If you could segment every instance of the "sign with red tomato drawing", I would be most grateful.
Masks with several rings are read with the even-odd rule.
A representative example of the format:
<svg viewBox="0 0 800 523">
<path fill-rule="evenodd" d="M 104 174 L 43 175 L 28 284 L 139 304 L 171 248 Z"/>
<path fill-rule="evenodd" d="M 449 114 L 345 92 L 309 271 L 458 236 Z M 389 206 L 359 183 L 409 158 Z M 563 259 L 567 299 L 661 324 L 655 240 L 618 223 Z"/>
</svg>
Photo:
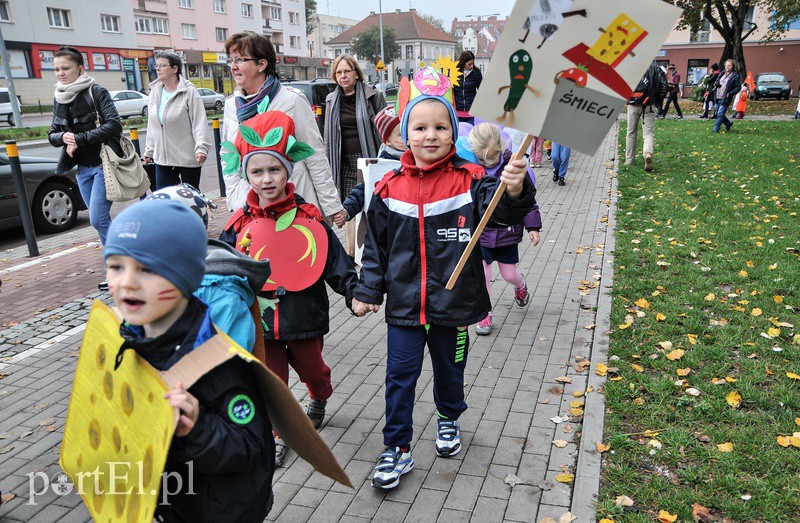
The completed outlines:
<svg viewBox="0 0 800 523">
<path fill-rule="evenodd" d="M 475 116 L 536 136 L 544 137 L 587 154 L 595 152 L 616 120 L 642 75 L 654 58 L 680 15 L 681 10 L 660 0 L 517 0 L 470 111 Z"/>
</svg>

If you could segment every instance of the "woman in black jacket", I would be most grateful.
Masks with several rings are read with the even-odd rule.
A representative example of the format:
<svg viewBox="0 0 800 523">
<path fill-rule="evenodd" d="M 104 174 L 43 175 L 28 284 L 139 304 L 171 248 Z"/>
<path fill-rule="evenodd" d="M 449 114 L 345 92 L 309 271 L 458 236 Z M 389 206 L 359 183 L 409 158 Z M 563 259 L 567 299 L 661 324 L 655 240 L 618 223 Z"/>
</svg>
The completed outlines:
<svg viewBox="0 0 800 523">
<path fill-rule="evenodd" d="M 90 223 L 97 231 L 104 246 L 111 221 L 110 214 L 111 203 L 106 197 L 106 189 L 100 153 L 102 143 L 108 141 L 118 154 L 122 155 L 119 139 L 123 130 L 118 113 L 107 90 L 86 74 L 82 53 L 75 48 L 64 46 L 57 51 L 54 58 L 54 69 L 58 80 L 56 84 L 52 124 L 48 135 L 51 146 L 63 147 L 56 173 L 61 174 L 78 165 L 77 179 L 82 197 L 89 211 Z M 98 119 L 101 125 L 96 125 Z"/>
<path fill-rule="evenodd" d="M 470 51 L 463 51 L 460 56 L 458 62 L 457 67 L 461 75 L 459 78 L 459 85 L 454 88 L 454 94 L 456 106 L 460 121 L 467 121 L 471 124 L 473 119 L 461 113 L 468 113 L 470 109 L 482 81 L 482 74 L 480 70 L 474 66 L 475 55 Z"/>
</svg>

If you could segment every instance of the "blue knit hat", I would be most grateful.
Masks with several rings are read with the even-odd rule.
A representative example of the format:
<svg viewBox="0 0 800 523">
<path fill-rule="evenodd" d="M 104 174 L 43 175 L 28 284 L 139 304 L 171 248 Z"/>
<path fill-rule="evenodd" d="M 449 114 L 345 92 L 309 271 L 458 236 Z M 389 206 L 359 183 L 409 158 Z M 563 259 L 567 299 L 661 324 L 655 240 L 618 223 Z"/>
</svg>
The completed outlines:
<svg viewBox="0 0 800 523">
<path fill-rule="evenodd" d="M 454 108 L 450 102 L 442 96 L 424 95 L 419 95 L 411 100 L 405 108 L 402 116 L 401 125 L 401 135 L 404 143 L 408 144 L 408 135 L 409 115 L 414 106 L 422 101 L 431 99 L 436 100 L 444 104 L 447 109 L 450 116 L 451 124 L 453 135 L 453 142 L 455 143 L 458 137 L 458 128 L 459 124 L 458 117 Z"/>
<path fill-rule="evenodd" d="M 188 298 L 199 287 L 205 272 L 205 261 L 208 237 L 201 218 L 192 210 L 179 202 L 167 200 L 144 200 L 125 209 L 113 220 L 110 226 L 104 251 L 104 260 L 113 255 L 129 256 L 171 282 Z"/>
</svg>

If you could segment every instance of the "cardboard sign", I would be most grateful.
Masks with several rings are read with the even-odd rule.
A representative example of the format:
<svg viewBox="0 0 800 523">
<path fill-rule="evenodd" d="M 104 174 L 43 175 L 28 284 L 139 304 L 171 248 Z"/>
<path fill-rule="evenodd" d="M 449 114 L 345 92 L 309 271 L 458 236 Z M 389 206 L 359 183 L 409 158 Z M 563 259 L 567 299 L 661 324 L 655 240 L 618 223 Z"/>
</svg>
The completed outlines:
<svg viewBox="0 0 800 523">
<path fill-rule="evenodd" d="M 587 154 L 594 154 L 643 74 L 656 55 L 681 13 L 679 8 L 658 0 L 518 0 L 508 20 L 470 112 L 484 120 L 514 128 L 531 135 L 544 137 Z"/>
<path fill-rule="evenodd" d="M 233 358 L 241 358 L 247 362 L 259 386 L 259 398 L 273 425 L 287 444 L 316 469 L 335 480 L 352 488 L 350 481 L 286 385 L 254 357 L 221 332 L 185 356 L 166 372 L 160 373 L 132 351 L 127 351 L 119 367 L 114 371 L 116 353 L 123 341 L 119 334 L 120 319 L 112 310 L 97 299 L 91 309 L 76 369 L 59 460 L 61 468 L 69 474 L 95 521 L 151 521 L 157 505 L 161 479 L 178 420 L 178 412 L 162 396 L 180 380 L 187 389 L 209 371 Z"/>
<path fill-rule="evenodd" d="M 376 185 L 388 172 L 400 167 L 400 162 L 396 160 L 367 158 L 359 158 L 357 161 L 357 183 L 365 183 L 364 195 L 365 199 L 363 212 L 359 213 L 355 218 L 355 261 L 360 267 L 364 249 L 367 227 L 367 211 Z"/>
</svg>

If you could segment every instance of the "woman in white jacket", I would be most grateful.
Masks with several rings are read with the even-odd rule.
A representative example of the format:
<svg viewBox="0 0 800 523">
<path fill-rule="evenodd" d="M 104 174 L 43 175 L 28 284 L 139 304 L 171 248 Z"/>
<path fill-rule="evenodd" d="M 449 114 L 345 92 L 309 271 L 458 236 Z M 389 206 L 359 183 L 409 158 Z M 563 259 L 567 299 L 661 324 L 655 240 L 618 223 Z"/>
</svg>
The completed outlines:
<svg viewBox="0 0 800 523">
<path fill-rule="evenodd" d="M 159 77 L 150 84 L 146 146 L 143 156 L 146 163 L 154 162 L 156 166 L 156 189 L 187 183 L 199 189 L 202 165 L 206 160 L 211 143 L 207 118 L 203 102 L 195 86 L 181 75 L 182 62 L 180 57 L 175 53 L 164 51 L 156 54 L 156 67 Z"/>
<path fill-rule="evenodd" d="M 257 114 L 259 104 L 269 96 L 268 109 L 284 112 L 294 120 L 296 140 L 310 145 L 316 152 L 307 159 L 295 164 L 292 177 L 296 192 L 307 202 L 317 206 L 325 216 L 344 223 L 346 214 L 339 198 L 325 153 L 325 148 L 309 103 L 301 92 L 291 87 L 281 86 L 276 69 L 277 56 L 269 38 L 257 33 L 247 31 L 232 35 L 225 44 L 229 67 L 239 89 L 234 95 L 226 100 L 224 115 L 224 140 L 233 142 L 238 132 L 239 124 Z M 251 185 L 238 172 L 226 173 L 225 180 L 228 208 L 233 211 L 243 207 Z"/>
</svg>

